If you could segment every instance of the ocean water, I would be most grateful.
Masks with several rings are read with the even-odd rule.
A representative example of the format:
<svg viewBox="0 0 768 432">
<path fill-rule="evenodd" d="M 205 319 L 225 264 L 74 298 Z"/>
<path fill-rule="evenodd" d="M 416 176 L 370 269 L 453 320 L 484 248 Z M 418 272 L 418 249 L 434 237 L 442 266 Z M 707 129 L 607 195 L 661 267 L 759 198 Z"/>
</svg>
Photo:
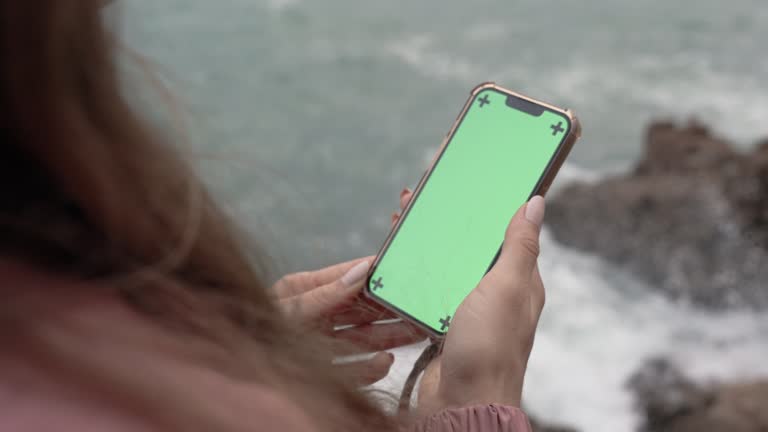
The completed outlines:
<svg viewBox="0 0 768 432">
<path fill-rule="evenodd" d="M 129 0 L 112 6 L 127 44 L 148 57 L 185 110 L 192 152 L 213 189 L 269 252 L 276 266 L 284 271 L 311 268 L 375 252 L 383 240 L 401 188 L 415 183 L 474 85 L 489 80 L 571 109 L 581 117 L 585 133 L 556 183 L 594 179 L 629 166 L 640 155 L 644 127 L 653 118 L 700 119 L 744 149 L 768 133 L 768 7 L 763 0 L 632 1 L 626 0 L 543 1 L 529 0 L 393 0 L 384 2 L 284 0 Z M 733 379 L 768 376 L 768 318 L 746 311 L 709 313 L 656 296 L 641 283 L 598 259 L 560 245 L 544 230 L 541 265 L 548 292 L 548 303 L 530 363 L 525 393 L 528 410 L 544 418 L 574 425 L 590 431 L 632 431 L 639 420 L 625 387 L 626 378 L 648 357 L 664 354 L 681 363 L 689 373 L 702 380 Z M 384 386 L 394 387 L 404 379 L 417 348 L 399 350 L 395 371 Z"/>
</svg>

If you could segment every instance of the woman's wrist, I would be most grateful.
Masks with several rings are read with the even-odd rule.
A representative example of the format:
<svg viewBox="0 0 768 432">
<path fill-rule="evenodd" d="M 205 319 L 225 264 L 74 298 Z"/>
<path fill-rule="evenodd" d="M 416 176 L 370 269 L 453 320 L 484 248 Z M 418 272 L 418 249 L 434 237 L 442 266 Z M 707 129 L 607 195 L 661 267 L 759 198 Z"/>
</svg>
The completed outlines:
<svg viewBox="0 0 768 432">
<path fill-rule="evenodd" d="M 461 376 L 445 372 L 441 366 L 441 362 L 437 361 L 428 366 L 418 383 L 416 411 L 419 417 L 424 418 L 446 409 L 453 409 L 473 406 L 494 404 L 519 408 L 521 404 L 521 399 L 523 379 L 522 375 L 518 378 L 511 376 L 510 371 L 499 371 L 495 374 L 489 372 L 488 368 L 479 368 L 468 374 Z"/>
</svg>

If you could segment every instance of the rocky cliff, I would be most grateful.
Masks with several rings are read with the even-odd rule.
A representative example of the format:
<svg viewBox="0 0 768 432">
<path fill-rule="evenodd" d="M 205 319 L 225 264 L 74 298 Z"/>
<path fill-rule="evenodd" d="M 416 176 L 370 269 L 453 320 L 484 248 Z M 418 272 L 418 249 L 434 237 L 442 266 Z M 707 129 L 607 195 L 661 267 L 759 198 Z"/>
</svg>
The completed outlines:
<svg viewBox="0 0 768 432">
<path fill-rule="evenodd" d="M 740 432 L 762 432 L 768 430 L 768 380 L 738 383 L 718 384 L 697 384 L 684 375 L 675 365 L 663 359 L 652 359 L 631 378 L 628 384 L 635 395 L 638 408 L 644 415 L 645 421 L 642 432 L 690 432 L 707 431 Z"/>
<path fill-rule="evenodd" d="M 547 221 L 554 235 L 561 243 L 597 254 L 630 271 L 669 297 L 709 308 L 745 307 L 762 309 L 768 306 L 768 142 L 758 144 L 753 151 L 746 153 L 735 150 L 732 144 L 694 123 L 683 126 L 659 122 L 648 127 L 643 157 L 629 173 L 604 179 L 595 183 L 569 185 L 549 199 Z"/>
</svg>

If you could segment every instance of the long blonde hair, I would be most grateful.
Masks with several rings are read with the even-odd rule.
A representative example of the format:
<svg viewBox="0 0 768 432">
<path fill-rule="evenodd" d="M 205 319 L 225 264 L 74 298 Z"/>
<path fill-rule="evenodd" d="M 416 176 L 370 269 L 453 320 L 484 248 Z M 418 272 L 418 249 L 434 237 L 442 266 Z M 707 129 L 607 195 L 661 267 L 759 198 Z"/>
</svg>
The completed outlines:
<svg viewBox="0 0 768 432">
<path fill-rule="evenodd" d="M 50 294 L 65 297 L 115 295 L 137 312 L 164 329 L 151 337 L 177 345 L 179 356 L 161 359 L 138 335 L 141 331 L 121 328 L 119 322 L 102 325 L 84 320 L 70 328 L 51 328 L 39 323 L 35 302 L 6 302 L 0 305 L 1 337 L 26 350 L 35 361 L 97 391 L 112 393 L 117 400 L 168 430 L 247 430 L 258 425 L 244 424 L 248 406 L 212 396 L 203 397 L 165 372 L 186 367 L 215 372 L 233 381 L 278 388 L 314 419 L 319 429 L 354 430 L 392 427 L 392 420 L 356 389 L 353 382 L 335 372 L 330 363 L 331 350 L 322 337 L 289 325 L 278 311 L 258 269 L 258 254 L 247 255 L 239 236 L 178 153 L 133 112 L 122 95 L 116 66 L 117 42 L 104 26 L 100 10 L 103 0 L 0 0 L 0 236 L 0 255 L 80 283 L 71 292 Z M 229 403 L 227 415 L 222 415 L 221 403 Z"/>
</svg>

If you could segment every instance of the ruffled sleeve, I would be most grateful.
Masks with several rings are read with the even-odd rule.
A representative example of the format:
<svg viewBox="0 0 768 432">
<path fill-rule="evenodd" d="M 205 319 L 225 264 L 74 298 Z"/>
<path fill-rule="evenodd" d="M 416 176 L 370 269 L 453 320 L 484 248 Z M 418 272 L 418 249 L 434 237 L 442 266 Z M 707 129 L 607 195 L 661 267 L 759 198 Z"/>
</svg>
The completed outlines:
<svg viewBox="0 0 768 432">
<path fill-rule="evenodd" d="M 509 406 L 491 404 L 444 410 L 412 426 L 407 432 L 531 432 L 531 427 L 528 418 L 520 409 Z"/>
</svg>

